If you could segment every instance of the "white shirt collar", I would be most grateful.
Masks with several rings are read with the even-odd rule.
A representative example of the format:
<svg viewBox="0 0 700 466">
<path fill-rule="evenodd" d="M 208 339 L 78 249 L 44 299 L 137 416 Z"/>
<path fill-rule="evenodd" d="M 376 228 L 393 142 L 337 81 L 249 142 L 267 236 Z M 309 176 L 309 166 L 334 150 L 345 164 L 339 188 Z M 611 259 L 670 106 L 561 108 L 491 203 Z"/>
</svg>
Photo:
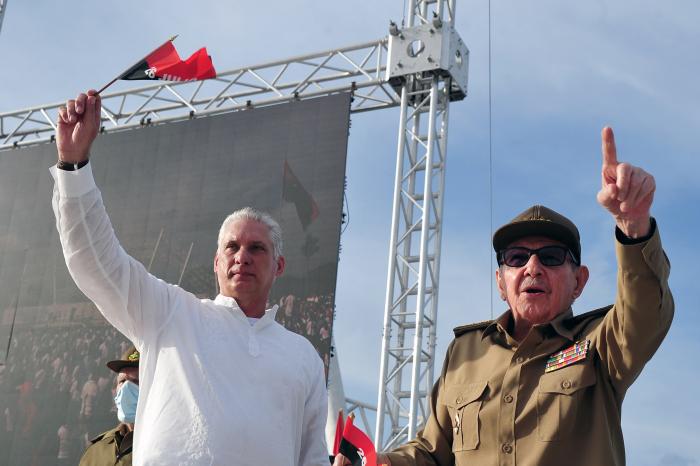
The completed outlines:
<svg viewBox="0 0 700 466">
<path fill-rule="evenodd" d="M 218 294 L 214 301 L 215 304 L 231 308 L 234 315 L 241 319 L 247 319 L 247 317 L 242 310 L 234 298 L 220 294 Z M 275 319 L 278 308 L 278 305 L 274 304 L 271 308 L 266 310 L 264 315 L 256 325 L 257 326 L 264 321 L 274 321 Z"/>
</svg>

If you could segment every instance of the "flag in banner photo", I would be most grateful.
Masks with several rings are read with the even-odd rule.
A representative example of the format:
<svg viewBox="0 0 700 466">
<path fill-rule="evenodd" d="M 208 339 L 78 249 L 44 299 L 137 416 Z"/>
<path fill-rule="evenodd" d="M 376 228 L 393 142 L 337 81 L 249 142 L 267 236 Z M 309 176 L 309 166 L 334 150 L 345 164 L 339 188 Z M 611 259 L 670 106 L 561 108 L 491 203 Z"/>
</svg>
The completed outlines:
<svg viewBox="0 0 700 466">
<path fill-rule="evenodd" d="M 294 203 L 297 214 L 304 230 L 319 216 L 319 207 L 313 198 L 300 182 L 294 173 L 285 159 L 283 178 L 283 200 Z"/>
<path fill-rule="evenodd" d="M 353 417 L 352 413 L 347 419 L 345 423 L 342 440 L 341 440 L 339 452 L 349 460 L 353 466 L 377 466 L 375 448 L 373 443 L 365 433 L 353 424 Z"/>
<path fill-rule="evenodd" d="M 153 80 L 186 81 L 202 80 L 217 77 L 211 58 L 208 54 L 206 48 L 201 48 L 183 62 L 170 39 L 121 75 L 118 79 L 125 80 Z"/>
</svg>

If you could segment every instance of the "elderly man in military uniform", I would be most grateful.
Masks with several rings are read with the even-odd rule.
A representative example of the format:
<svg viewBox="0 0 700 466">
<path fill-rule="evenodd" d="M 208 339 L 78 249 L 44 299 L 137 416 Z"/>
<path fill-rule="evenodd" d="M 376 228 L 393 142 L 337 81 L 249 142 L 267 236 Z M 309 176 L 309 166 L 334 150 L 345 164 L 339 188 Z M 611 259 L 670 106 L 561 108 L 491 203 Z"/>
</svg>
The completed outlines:
<svg viewBox="0 0 700 466">
<path fill-rule="evenodd" d="M 138 398 L 139 376 L 139 364 L 140 354 L 133 346 L 124 353 L 122 359 L 110 361 L 105 365 L 117 374 L 116 386 L 114 399 L 117 410 L 117 416 L 120 422 L 118 426 L 97 436 L 91 440 L 92 444 L 85 451 L 78 466 L 132 466 L 132 449 L 134 425 Z"/>
<path fill-rule="evenodd" d="M 379 460 L 392 466 L 513 465 L 562 466 L 625 465 L 625 455 L 621 422 L 621 406 L 626 392 L 662 342 L 673 318 L 673 300 L 668 286 L 669 264 L 661 245 L 657 224 L 650 214 L 655 188 L 654 178 L 641 168 L 618 161 L 612 129 L 605 127 L 602 132 L 602 185 L 597 201 L 612 214 L 616 224 L 615 246 L 618 263 L 617 294 L 615 304 L 574 317 L 571 306 L 583 291 L 590 272 L 581 262 L 579 231 L 570 220 L 546 207 L 533 205 L 495 232 L 493 242 L 499 266 L 495 274 L 499 293 L 510 309 L 495 320 L 456 328 L 454 341 L 449 346 L 442 372 L 432 391 L 430 417 L 415 439 L 393 451 L 379 456 Z M 336 459 L 335 466 L 350 464 L 343 457 Z"/>
</svg>

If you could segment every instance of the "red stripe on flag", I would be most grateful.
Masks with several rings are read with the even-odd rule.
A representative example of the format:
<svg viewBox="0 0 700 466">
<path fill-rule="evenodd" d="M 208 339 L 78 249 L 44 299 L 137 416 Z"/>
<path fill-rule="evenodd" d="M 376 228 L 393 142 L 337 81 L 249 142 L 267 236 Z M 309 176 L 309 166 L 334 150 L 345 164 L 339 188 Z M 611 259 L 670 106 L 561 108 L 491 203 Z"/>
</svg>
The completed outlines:
<svg viewBox="0 0 700 466">
<path fill-rule="evenodd" d="M 343 410 L 339 410 L 335 434 L 333 449 L 332 453 L 334 456 L 338 455 L 341 441 L 342 439 L 344 429 Z"/>
<path fill-rule="evenodd" d="M 168 41 L 147 57 L 146 60 L 150 69 L 154 69 L 155 77 L 163 79 L 176 81 L 199 80 L 217 77 L 211 59 L 207 53 L 206 48 L 201 48 L 184 61 L 181 60 L 172 42 Z"/>
<path fill-rule="evenodd" d="M 341 452 L 352 462 L 353 466 L 377 466 L 376 459 L 376 452 L 373 443 L 363 431 L 354 426 L 352 417 L 348 417 L 345 424 L 342 444 L 348 444 L 351 448 L 347 450 L 355 449 L 356 453 L 354 458 L 347 455 L 345 449 L 341 447 Z"/>
</svg>

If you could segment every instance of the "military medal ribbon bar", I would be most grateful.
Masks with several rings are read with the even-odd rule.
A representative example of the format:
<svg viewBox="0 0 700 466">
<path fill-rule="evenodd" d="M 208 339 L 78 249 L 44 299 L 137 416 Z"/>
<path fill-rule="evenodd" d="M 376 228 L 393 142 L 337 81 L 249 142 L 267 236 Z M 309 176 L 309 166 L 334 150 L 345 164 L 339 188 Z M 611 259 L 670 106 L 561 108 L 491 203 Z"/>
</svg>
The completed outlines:
<svg viewBox="0 0 700 466">
<path fill-rule="evenodd" d="M 586 340 L 577 342 L 572 346 L 556 353 L 550 356 L 547 361 L 545 369 L 545 373 L 551 372 L 586 358 L 590 345 L 590 340 Z"/>
</svg>

